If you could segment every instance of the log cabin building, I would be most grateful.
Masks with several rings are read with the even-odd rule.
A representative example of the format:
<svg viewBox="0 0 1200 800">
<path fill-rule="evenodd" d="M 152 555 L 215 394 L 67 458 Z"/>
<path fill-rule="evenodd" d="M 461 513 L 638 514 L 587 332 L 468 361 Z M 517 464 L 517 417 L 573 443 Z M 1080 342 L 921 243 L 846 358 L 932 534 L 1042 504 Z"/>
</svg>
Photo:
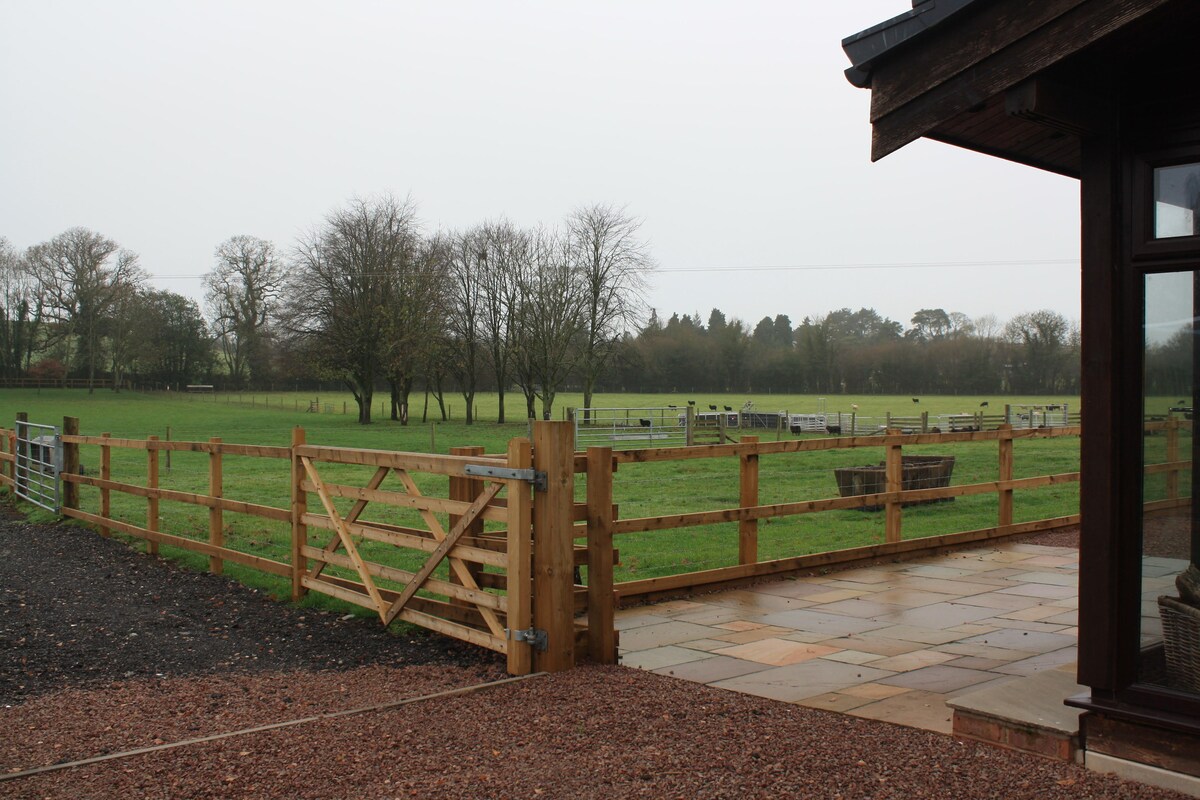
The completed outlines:
<svg viewBox="0 0 1200 800">
<path fill-rule="evenodd" d="M 879 160 L 921 136 L 1080 180 L 1082 341 L 1081 547 L 1078 682 L 1089 690 L 1066 701 L 1083 710 L 1079 730 L 1086 756 L 1127 762 L 1135 776 L 1141 764 L 1183 776 L 1200 777 L 1200 592 L 1195 588 L 1200 551 L 1200 516 L 1190 500 L 1197 494 L 1197 473 L 1189 470 L 1167 487 L 1155 464 L 1197 460 L 1190 424 L 1200 359 L 1200 90 L 1195 46 L 1200 36 L 1200 3 L 1195 0 L 914 0 L 911 11 L 844 39 L 850 83 L 871 90 L 872 160 Z M 1177 371 L 1169 388 L 1147 382 L 1147 364 L 1173 352 Z M 1138 420 L 1157 420 L 1182 427 L 1180 452 L 1163 453 L 1159 426 Z"/>
</svg>

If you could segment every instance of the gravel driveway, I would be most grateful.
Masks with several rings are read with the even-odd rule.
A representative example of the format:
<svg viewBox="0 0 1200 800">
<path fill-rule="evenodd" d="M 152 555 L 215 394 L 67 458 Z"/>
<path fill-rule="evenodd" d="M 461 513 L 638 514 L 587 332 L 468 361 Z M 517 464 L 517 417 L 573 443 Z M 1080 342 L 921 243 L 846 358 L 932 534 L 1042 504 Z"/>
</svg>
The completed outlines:
<svg viewBox="0 0 1200 800">
<path fill-rule="evenodd" d="M 381 797 L 480 798 L 1176 798 L 1180 795 L 1100 776 L 1074 766 L 953 740 L 945 736 L 719 690 L 619 666 L 586 668 L 350 716 L 330 718 L 0 782 L 0 796 L 26 798 L 192 797 L 333 798 Z M 32 526 L 10 517 L 0 521 L 0 703 L 0 770 L 7 773 L 150 745 L 163 744 L 480 684 L 504 676 L 497 657 L 437 636 L 393 636 L 370 622 L 275 603 L 226 579 L 187 572 L 76 528 Z"/>
</svg>

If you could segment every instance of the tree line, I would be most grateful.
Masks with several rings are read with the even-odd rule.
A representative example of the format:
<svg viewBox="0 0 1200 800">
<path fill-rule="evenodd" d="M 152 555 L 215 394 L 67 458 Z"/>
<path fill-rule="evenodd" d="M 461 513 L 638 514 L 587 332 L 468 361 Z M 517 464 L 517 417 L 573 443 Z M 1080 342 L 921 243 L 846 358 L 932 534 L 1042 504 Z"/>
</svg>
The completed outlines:
<svg viewBox="0 0 1200 800">
<path fill-rule="evenodd" d="M 550 417 L 559 392 L 580 390 L 588 407 L 596 391 L 905 394 L 1076 394 L 1079 390 L 1079 330 L 1054 310 L 1029 311 L 1005 322 L 932 308 L 919 309 L 905 324 L 867 308 L 843 308 L 793 321 L 787 314 L 765 317 L 752 326 L 714 308 L 709 315 L 673 313 L 668 319 L 643 306 L 642 292 L 654 264 L 638 220 L 619 207 L 598 204 L 576 208 L 555 226 L 521 227 L 501 218 L 456 231 L 424 231 L 412 200 L 387 197 L 351 200 L 334 210 L 286 249 L 254 236 L 234 236 L 217 246 L 204 280 L 203 305 L 176 293 L 152 289 L 137 255 L 97 232 L 77 227 L 21 252 L 0 237 L 0 377 L 111 379 L 113 386 L 212 383 L 231 390 L 339 381 L 354 394 L 361 422 L 370 423 L 377 391 L 387 393 L 392 418 L 407 422 L 412 392 L 423 391 L 445 419 L 448 395 L 460 395 L 472 423 L 477 392 L 499 392 L 498 422 L 510 417 L 514 399 L 521 418 Z M 1150 350 L 1147 382 L 1173 388 L 1190 355 L 1189 336 Z"/>
<path fill-rule="evenodd" d="M 0 238 L 0 289 L 3 293 L 0 377 L 85 378 L 92 390 L 98 378 L 109 378 L 116 390 L 131 382 L 176 385 L 205 381 L 231 388 L 280 386 L 313 379 L 341 381 L 354 394 L 361 423 L 370 423 L 376 390 L 389 393 L 392 418 L 407 422 L 410 394 L 418 385 L 434 396 L 444 419 L 447 393 L 461 394 L 472 422 L 477 391 L 500 391 L 500 423 L 506 418 L 506 396 L 514 386 L 524 403 L 521 416 L 551 418 L 556 397 L 568 382 L 581 385 L 589 401 L 623 342 L 621 333 L 637 326 L 646 273 L 654 266 L 636 220 L 619 207 L 597 204 L 574 209 L 559 225 L 522 228 L 502 219 L 457 231 L 424 232 L 412 201 L 386 197 L 353 200 L 329 213 L 287 252 L 256 236 L 234 236 L 216 247 L 213 268 L 204 275 L 204 308 L 182 295 L 150 289 L 137 255 L 97 232 L 77 227 L 22 252 Z"/>
</svg>

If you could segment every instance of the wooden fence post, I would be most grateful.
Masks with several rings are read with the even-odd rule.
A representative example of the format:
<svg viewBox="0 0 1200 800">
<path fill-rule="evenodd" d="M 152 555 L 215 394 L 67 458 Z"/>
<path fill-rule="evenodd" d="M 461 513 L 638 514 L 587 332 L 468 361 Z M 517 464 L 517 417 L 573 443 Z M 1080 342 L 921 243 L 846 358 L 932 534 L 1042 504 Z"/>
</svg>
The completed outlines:
<svg viewBox="0 0 1200 800">
<path fill-rule="evenodd" d="M 507 608 L 506 625 L 509 631 L 529 629 L 532 625 L 532 485 L 524 481 L 509 481 L 507 491 Z M 507 642 L 507 671 L 515 676 L 529 674 L 533 669 L 533 653 L 531 647 L 512 638 L 510 633 Z M 533 466 L 530 439 L 521 437 L 509 440 L 507 453 L 509 469 L 527 469 Z"/>
<path fill-rule="evenodd" d="M 1013 480 L 1014 470 L 1014 441 L 1012 437 L 1013 425 L 1007 423 L 1000 425 L 999 450 L 999 472 L 998 477 L 1001 482 Z M 1013 489 L 1001 489 L 998 493 L 999 506 L 998 517 L 998 525 L 1002 527 L 1013 524 Z"/>
<path fill-rule="evenodd" d="M 928 424 L 929 411 L 921 411 L 921 429 L 922 433 L 928 433 L 929 429 Z"/>
<path fill-rule="evenodd" d="M 474 478 L 450 476 L 449 481 L 449 499 L 471 503 L 484 491 L 484 481 Z M 450 454 L 458 456 L 482 456 L 485 452 L 485 448 L 477 446 L 462 446 L 450 448 Z M 462 535 L 469 537 L 476 537 L 483 533 L 483 520 L 477 517 Z M 465 567 L 478 586 L 483 566 L 474 562 L 464 561 Z M 448 521 L 450 530 L 456 527 L 462 515 L 450 513 Z M 462 580 L 455 571 L 451 569 L 449 578 L 451 583 L 462 585 Z M 474 607 L 472 603 L 454 598 L 450 598 L 451 605 Z"/>
<path fill-rule="evenodd" d="M 11 480 L 14 491 L 16 484 L 16 464 L 17 442 L 17 435 L 15 429 L 7 433 L 8 443 L 8 453 L 13 456 L 13 460 L 9 464 L 9 476 Z"/>
<path fill-rule="evenodd" d="M 27 467 L 29 430 L 27 426 L 23 431 L 19 425 L 28 423 L 28 412 L 16 412 L 14 459 L 14 489 L 17 494 L 27 491 L 28 480 Z M 19 464 L 24 460 L 26 465 L 24 469 L 18 469 Z"/>
<path fill-rule="evenodd" d="M 67 474 L 78 475 L 80 470 L 79 444 L 72 442 L 62 442 L 63 458 L 62 471 Z M 79 484 L 71 482 L 63 481 L 62 486 L 62 504 L 64 508 L 79 509 Z M 64 416 L 63 421 L 63 436 L 79 436 L 79 418 Z"/>
<path fill-rule="evenodd" d="M 147 457 L 148 471 L 147 487 L 152 490 L 159 488 L 159 450 L 153 446 L 159 441 L 158 435 L 149 435 L 148 440 Z M 159 531 L 159 499 L 153 492 L 147 496 L 147 531 Z M 148 554 L 157 555 L 159 551 L 158 542 L 147 538 L 146 548 Z"/>
<path fill-rule="evenodd" d="M 695 427 L 695 407 L 691 405 L 686 406 L 685 423 L 686 428 L 685 433 L 685 438 L 686 446 L 690 447 L 695 445 L 694 431 Z"/>
<path fill-rule="evenodd" d="M 306 444 L 305 430 L 299 426 L 292 429 L 291 444 L 291 512 L 292 544 L 291 560 L 292 572 L 292 602 L 298 602 L 307 592 L 302 582 L 307 570 L 307 561 L 302 549 L 307 545 L 307 528 L 302 519 L 307 512 L 307 495 L 302 485 L 305 478 L 305 470 L 296 449 Z"/>
<path fill-rule="evenodd" d="M 888 444 L 886 448 L 885 475 L 886 479 L 886 491 L 890 493 L 900 492 L 903 487 L 902 446 L 898 444 Z M 889 500 L 885 507 L 885 542 L 892 543 L 901 541 L 902 535 L 902 503 L 898 500 Z M 900 434 L 898 430 L 887 429 L 888 436 Z"/>
<path fill-rule="evenodd" d="M 587 453 L 587 466 L 588 630 L 589 657 L 596 663 L 615 664 L 617 659 L 614 625 L 613 559 L 613 464 L 611 447 L 589 447 Z"/>
<path fill-rule="evenodd" d="M 742 452 L 739 457 L 740 495 L 739 505 L 743 508 L 757 506 L 759 502 L 759 454 L 755 452 Z M 755 564 L 758 560 L 758 520 L 741 520 L 739 524 L 739 536 L 738 543 L 739 565 Z M 742 436 L 740 441 L 744 444 L 757 445 L 759 436 Z"/>
<path fill-rule="evenodd" d="M 209 442 L 214 445 L 209 457 L 209 495 L 214 498 L 221 498 L 223 494 L 222 453 L 219 446 L 223 440 L 219 437 L 210 437 Z M 223 547 L 223 511 L 221 507 L 215 505 L 209 508 L 209 544 L 218 547 Z M 223 558 L 214 555 L 209 557 L 209 568 L 211 573 L 215 575 L 223 575 Z"/>
<path fill-rule="evenodd" d="M 534 627 L 545 631 L 548 637 L 548 649 L 533 656 L 537 670 L 552 672 L 574 667 L 573 580 L 573 425 L 559 421 L 533 421 L 533 469 L 546 474 L 547 488 L 534 494 L 533 515 L 534 600 L 533 605 Z"/>
<path fill-rule="evenodd" d="M 111 447 L 103 443 L 100 447 L 100 478 L 105 481 L 111 481 Z M 111 516 L 111 490 L 101 487 L 100 492 L 100 516 L 107 521 Z M 107 538 L 111 535 L 111 528 L 101 526 L 100 531 L 101 536 Z M 101 437 L 105 439 L 112 437 L 110 432 L 102 432 Z"/>
<path fill-rule="evenodd" d="M 1173 464 L 1179 461 L 1179 420 L 1172 415 L 1166 421 L 1166 461 Z M 1179 471 L 1173 466 L 1166 474 L 1166 495 L 1168 499 L 1177 499 L 1179 495 Z"/>
</svg>

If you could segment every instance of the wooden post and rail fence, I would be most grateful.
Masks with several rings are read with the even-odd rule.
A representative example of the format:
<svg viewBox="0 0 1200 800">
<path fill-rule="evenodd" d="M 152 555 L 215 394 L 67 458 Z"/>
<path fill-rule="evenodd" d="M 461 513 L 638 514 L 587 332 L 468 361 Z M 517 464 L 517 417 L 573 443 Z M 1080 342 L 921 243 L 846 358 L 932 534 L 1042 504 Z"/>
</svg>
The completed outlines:
<svg viewBox="0 0 1200 800">
<path fill-rule="evenodd" d="M 1079 481 L 1079 472 L 1014 478 L 1014 443 L 1019 440 L 1079 436 L 1076 427 L 905 434 L 764 442 L 746 435 L 738 442 L 687 447 L 615 451 L 605 446 L 574 453 L 572 423 L 534 421 L 531 439 L 514 438 L 502 454 L 485 454 L 482 448 L 458 448 L 446 455 L 308 445 L 302 428 L 294 428 L 289 446 L 231 444 L 216 438 L 195 442 L 80 435 L 78 419 L 63 420 L 63 516 L 89 523 L 106 536 L 114 532 L 145 540 L 151 553 L 162 544 L 205 555 L 209 571 L 220 575 L 229 563 L 280 577 L 295 601 L 313 591 L 370 609 L 386 625 L 397 619 L 504 653 L 511 674 L 568 669 L 581 657 L 612 664 L 618 656 L 613 610 L 622 603 L 821 567 L 917 552 L 1077 524 L 1078 514 L 1014 523 L 1013 492 Z M 619 469 L 636 471 L 640 465 L 699 459 L 734 459 L 739 467 L 737 507 L 621 519 L 613 479 Z M 884 492 L 760 505 L 760 458 L 841 449 L 884 449 Z M 707 570 L 615 583 L 614 573 L 621 536 L 711 525 L 736 522 L 738 563 Z M 760 521 L 869 506 L 883 508 L 882 543 L 763 561 L 758 553 Z M 902 469 L 904 447 L 992 441 L 997 448 L 997 479 L 935 488 L 904 489 Z M 908 539 L 901 537 L 905 503 L 985 494 L 999 497 L 995 526 Z M 231 458 L 280 460 L 280 490 L 287 479 L 289 501 L 278 506 L 232 499 L 223 474 Z M 1192 423 L 1170 419 L 1146 424 L 1147 432 L 1166 432 L 1166 462 L 1146 467 L 1147 474 L 1165 474 L 1165 496 L 1146 507 L 1163 510 L 1183 506 L 1179 473 L 1192 469 L 1190 460 L 1180 460 L 1180 436 Z M 158 458 L 163 451 L 207 454 L 207 493 L 163 488 Z M 251 517 L 284 531 L 273 549 L 249 553 L 228 525 L 228 515 Z M 162 530 L 161 502 L 207 508 L 206 520 L 188 530 Z M 0 431 L 0 486 L 16 487 L 18 442 L 14 430 Z M 145 451 L 145 479 L 114 479 L 114 451 Z M 125 506 L 115 512 L 114 494 L 145 499 L 144 525 Z M 585 501 L 576 503 L 575 474 L 586 477 Z M 82 448 L 98 451 L 85 473 L 80 467 Z M 587 567 L 587 583 L 576 584 L 579 567 Z M 80 487 L 96 490 L 83 503 Z"/>
</svg>

